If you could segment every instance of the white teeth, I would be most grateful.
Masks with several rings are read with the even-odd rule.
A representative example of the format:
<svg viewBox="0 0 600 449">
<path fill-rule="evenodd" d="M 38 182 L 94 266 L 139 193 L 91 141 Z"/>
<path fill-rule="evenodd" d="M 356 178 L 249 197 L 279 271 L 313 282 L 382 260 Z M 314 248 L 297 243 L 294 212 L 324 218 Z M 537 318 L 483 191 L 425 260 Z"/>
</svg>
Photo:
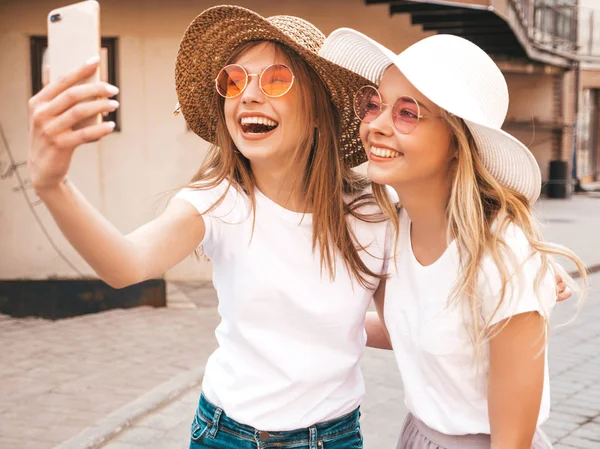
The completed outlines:
<svg viewBox="0 0 600 449">
<path fill-rule="evenodd" d="M 400 153 L 396 151 L 389 149 L 380 148 L 372 146 L 370 152 L 371 150 L 371 153 L 377 156 L 387 158 L 394 158 L 400 156 Z"/>
<path fill-rule="evenodd" d="M 241 120 L 241 124 L 244 125 L 253 124 L 257 124 L 274 127 L 277 126 L 277 122 L 274 121 L 264 117 L 258 116 L 246 116 L 248 117 L 243 117 Z"/>
</svg>

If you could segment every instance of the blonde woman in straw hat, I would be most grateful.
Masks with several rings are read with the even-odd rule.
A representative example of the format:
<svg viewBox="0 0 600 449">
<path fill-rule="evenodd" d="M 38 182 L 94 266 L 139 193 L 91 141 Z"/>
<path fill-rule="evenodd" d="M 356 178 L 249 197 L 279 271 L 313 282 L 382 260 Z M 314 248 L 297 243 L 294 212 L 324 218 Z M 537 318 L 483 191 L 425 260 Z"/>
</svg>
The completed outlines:
<svg viewBox="0 0 600 449">
<path fill-rule="evenodd" d="M 555 287 L 549 257 L 557 253 L 575 262 L 584 281 L 585 271 L 580 260 L 568 249 L 543 242 L 530 208 L 540 194 L 541 176 L 533 155 L 521 142 L 500 129 L 508 110 L 508 91 L 503 75 L 493 61 L 476 45 L 457 36 L 441 35 L 426 38 L 397 55 L 362 34 L 350 29 L 339 29 L 330 35 L 319 54 L 378 83 L 378 88 L 368 85 L 357 92 L 354 103 L 355 113 L 362 121 L 360 135 L 369 158 L 368 174 L 375 193 L 396 228 L 396 241 L 389 262 L 389 279 L 381 283 L 375 296 L 378 309 L 385 321 L 403 379 L 406 405 L 410 412 L 404 424 L 398 447 L 415 449 L 496 448 L 548 448 L 552 446 L 539 427 L 548 417 L 550 403 L 546 349 L 549 314 L 555 302 Z M 400 198 L 397 208 L 385 197 L 383 185 L 392 186 Z"/>
<path fill-rule="evenodd" d="M 207 363 L 199 406 L 191 427 L 191 447 L 224 448 L 362 448 L 358 409 L 365 391 L 359 363 L 365 344 L 365 313 L 383 273 L 386 220 L 367 189 L 368 181 L 351 169 L 366 160 L 358 134 L 360 123 L 352 111 L 353 95 L 367 80 L 317 55 L 326 36 L 303 19 L 286 16 L 266 18 L 241 7 L 221 6 L 205 10 L 189 26 L 181 42 L 176 64 L 176 87 L 182 115 L 195 133 L 213 145 L 191 185 L 178 193 L 161 216 L 125 237 L 99 214 L 66 178 L 73 152 L 80 144 L 98 139 L 113 131 L 107 123 L 78 130 L 70 129 L 80 119 L 117 108 L 118 104 L 108 98 L 117 92 L 107 84 L 75 85 L 95 69 L 97 61 L 47 86 L 31 100 L 31 135 L 29 166 L 34 187 L 67 238 L 101 278 L 116 288 L 161 275 L 201 245 L 213 264 L 213 281 L 218 294 L 221 322 L 216 331 L 219 346 Z M 80 103 L 91 96 L 100 99 Z"/>
</svg>

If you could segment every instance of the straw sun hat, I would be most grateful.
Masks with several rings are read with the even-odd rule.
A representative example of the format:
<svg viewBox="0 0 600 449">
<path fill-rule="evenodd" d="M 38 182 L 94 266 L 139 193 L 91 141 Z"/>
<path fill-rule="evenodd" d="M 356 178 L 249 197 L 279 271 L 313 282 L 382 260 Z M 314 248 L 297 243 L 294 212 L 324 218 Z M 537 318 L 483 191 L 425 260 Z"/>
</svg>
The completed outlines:
<svg viewBox="0 0 600 449">
<path fill-rule="evenodd" d="M 388 67 L 394 64 L 403 74 L 423 95 L 443 109 L 464 120 L 477 144 L 483 164 L 501 184 L 521 193 L 532 203 L 539 197 L 541 186 L 541 173 L 535 158 L 525 145 L 501 129 L 508 110 L 509 96 L 505 79 L 500 70 L 490 57 L 476 45 L 465 39 L 451 35 L 435 35 L 419 41 L 398 55 L 363 34 L 349 28 L 343 28 L 335 31 L 328 37 L 319 54 L 333 62 L 347 68 L 377 84 Z"/>
<path fill-rule="evenodd" d="M 360 122 L 353 113 L 353 96 L 359 88 L 369 83 L 366 79 L 319 56 L 318 52 L 326 37 L 308 21 L 292 16 L 276 16 L 265 18 L 247 9 L 236 6 L 218 6 L 206 10 L 194 19 L 187 29 L 180 44 L 176 62 L 176 89 L 180 108 L 190 129 L 206 141 L 214 143 L 217 120 L 217 94 L 214 81 L 237 47 L 249 41 L 275 41 L 292 49 L 316 72 L 326 87 L 334 104 L 340 113 L 341 125 L 340 157 L 351 168 L 366 161 L 366 155 L 359 138 Z"/>
</svg>

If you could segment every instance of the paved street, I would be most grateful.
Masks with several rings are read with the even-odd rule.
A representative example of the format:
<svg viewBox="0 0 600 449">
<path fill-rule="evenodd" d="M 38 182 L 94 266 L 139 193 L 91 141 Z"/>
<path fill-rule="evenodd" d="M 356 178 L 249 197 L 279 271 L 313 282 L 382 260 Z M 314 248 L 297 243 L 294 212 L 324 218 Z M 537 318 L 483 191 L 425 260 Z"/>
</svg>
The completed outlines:
<svg viewBox="0 0 600 449">
<path fill-rule="evenodd" d="M 214 347 L 213 332 L 217 317 L 214 309 L 162 309 L 139 308 L 126 310 L 116 310 L 54 322 L 38 319 L 12 319 L 0 314 L 0 449 L 49 448 L 69 439 L 87 427 L 92 428 L 106 416 L 167 381 L 177 374 L 191 369 L 204 362 Z"/>
<path fill-rule="evenodd" d="M 188 428 L 197 402 L 202 368 L 215 343 L 213 331 L 218 321 L 214 291 L 205 283 L 169 283 L 169 308 L 117 310 L 53 322 L 37 319 L 13 319 L 0 314 L 0 449 L 45 448 L 71 449 L 89 447 L 123 449 L 186 448 L 188 439 Z M 600 274 L 592 275 L 592 293 L 575 323 L 557 328 L 573 315 L 574 301 L 559 306 L 554 315 L 550 350 L 553 408 L 551 419 L 544 427 L 559 449 L 600 447 L 600 282 Z M 391 352 L 367 350 L 362 364 L 367 384 L 367 396 L 362 408 L 362 422 L 366 449 L 393 449 L 405 413 L 400 378 Z M 600 264 L 600 198 L 577 198 L 572 201 L 542 201 L 538 207 L 538 216 L 547 226 L 546 235 L 549 240 L 568 245 L 581 255 L 588 266 Z"/>
<path fill-rule="evenodd" d="M 572 200 L 554 200 L 542 199 L 535 204 L 534 209 L 536 216 L 541 223 L 544 237 L 548 241 L 567 246 L 579 256 L 587 267 L 600 265 L 600 192 L 586 196 L 574 196 Z M 572 265 L 566 264 L 569 270 L 574 269 Z"/>
</svg>

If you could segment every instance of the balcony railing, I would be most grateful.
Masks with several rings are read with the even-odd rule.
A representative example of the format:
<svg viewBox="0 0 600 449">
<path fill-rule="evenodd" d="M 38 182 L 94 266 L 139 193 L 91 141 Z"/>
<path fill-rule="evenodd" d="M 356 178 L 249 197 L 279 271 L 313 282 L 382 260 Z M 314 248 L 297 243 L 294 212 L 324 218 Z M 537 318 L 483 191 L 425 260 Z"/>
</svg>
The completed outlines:
<svg viewBox="0 0 600 449">
<path fill-rule="evenodd" d="M 595 67 L 600 66 L 600 0 L 365 0 L 367 4 L 389 3 L 390 14 L 411 14 L 411 25 L 420 25 L 424 31 L 453 34 L 461 36 L 474 42 L 490 54 L 497 56 L 519 58 L 527 58 L 555 66 L 568 67 L 575 63 L 581 63 Z"/>
<path fill-rule="evenodd" d="M 585 58 L 589 57 L 592 61 L 600 57 L 600 42 L 598 30 L 600 26 L 600 9 L 593 9 L 579 6 L 574 0 L 510 0 L 518 14 L 524 27 L 527 31 L 528 37 L 533 43 L 548 50 Z"/>
<path fill-rule="evenodd" d="M 579 21 L 579 53 L 584 55 L 600 57 L 600 8 L 596 9 L 586 8 L 580 8 Z"/>
</svg>

